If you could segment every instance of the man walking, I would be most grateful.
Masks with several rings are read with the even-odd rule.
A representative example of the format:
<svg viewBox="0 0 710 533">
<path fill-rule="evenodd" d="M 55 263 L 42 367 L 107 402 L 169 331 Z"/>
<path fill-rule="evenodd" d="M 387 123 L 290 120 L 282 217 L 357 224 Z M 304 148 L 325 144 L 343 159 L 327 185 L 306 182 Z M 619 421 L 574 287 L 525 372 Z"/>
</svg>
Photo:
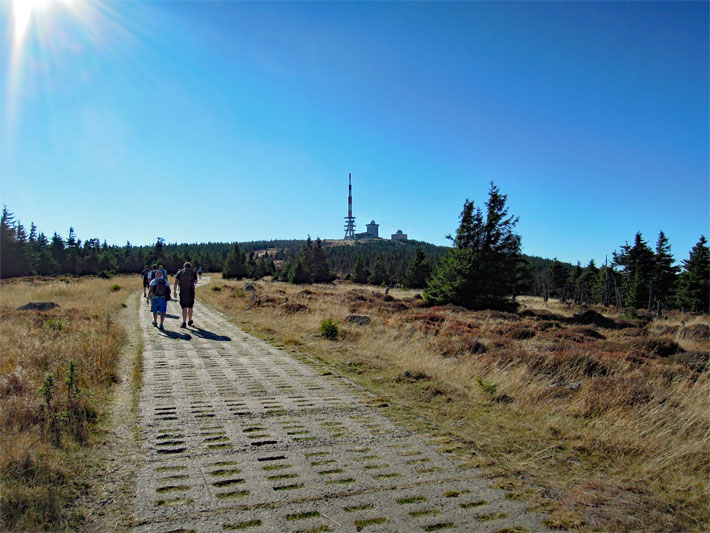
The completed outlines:
<svg viewBox="0 0 710 533">
<path fill-rule="evenodd" d="M 149 285 L 150 279 L 149 275 L 151 271 L 149 269 L 147 265 L 145 265 L 141 274 L 143 282 L 143 292 L 144 298 L 147 297 L 147 292 Z"/>
<path fill-rule="evenodd" d="M 151 311 L 153 314 L 153 325 L 157 327 L 157 315 L 160 314 L 160 324 L 159 329 L 164 330 L 164 320 L 167 309 L 167 300 L 170 294 L 170 287 L 168 282 L 163 279 L 163 274 L 158 270 L 155 274 L 154 279 L 150 282 L 148 295 L 151 299 Z"/>
<path fill-rule="evenodd" d="M 177 288 L 180 287 L 180 295 L 179 299 L 182 310 L 182 315 L 183 321 L 180 327 L 187 328 L 186 321 L 188 325 L 193 326 L 193 319 L 192 321 L 195 293 L 195 286 L 199 279 L 190 262 L 186 262 L 183 269 L 178 272 L 175 277 L 175 281 L 173 287 L 173 296 L 177 299 Z"/>
</svg>

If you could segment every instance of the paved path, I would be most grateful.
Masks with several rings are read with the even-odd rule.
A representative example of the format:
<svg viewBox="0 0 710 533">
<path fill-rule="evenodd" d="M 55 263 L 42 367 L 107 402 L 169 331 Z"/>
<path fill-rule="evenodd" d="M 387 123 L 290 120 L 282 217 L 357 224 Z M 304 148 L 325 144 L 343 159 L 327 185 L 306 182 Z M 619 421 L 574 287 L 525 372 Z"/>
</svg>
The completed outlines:
<svg viewBox="0 0 710 533">
<path fill-rule="evenodd" d="M 504 492 L 488 488 L 489 482 L 477 476 L 474 470 L 462 470 L 423 440 L 397 427 L 367 404 L 367 396 L 354 386 L 242 332 L 218 312 L 199 303 L 195 306 L 195 328 L 180 329 L 179 306 L 173 301 L 169 306 L 165 333 L 151 326 L 152 316 L 144 302 L 139 309 L 144 344 L 144 366 L 140 405 L 143 444 L 147 459 L 137 479 L 136 530 L 165 532 L 242 530 L 250 532 L 391 531 L 409 532 L 454 529 L 461 531 L 498 531 L 508 526 L 513 531 L 543 531 L 539 516 L 524 512 L 524 503 L 506 500 Z"/>
</svg>

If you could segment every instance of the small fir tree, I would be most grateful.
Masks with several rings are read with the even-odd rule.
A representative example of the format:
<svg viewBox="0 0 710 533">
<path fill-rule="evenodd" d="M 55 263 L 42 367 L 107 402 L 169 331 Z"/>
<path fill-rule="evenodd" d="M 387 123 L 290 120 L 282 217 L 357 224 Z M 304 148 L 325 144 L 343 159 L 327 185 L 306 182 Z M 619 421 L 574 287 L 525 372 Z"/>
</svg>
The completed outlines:
<svg viewBox="0 0 710 533">
<path fill-rule="evenodd" d="M 424 253 L 418 245 L 417 245 L 414 256 L 407 267 L 404 276 L 404 286 L 410 288 L 422 288 L 426 287 L 426 281 L 431 273 L 432 268 L 427 261 Z"/>
<path fill-rule="evenodd" d="M 245 266 L 245 260 L 244 255 L 237 243 L 235 243 L 226 258 L 224 264 L 222 272 L 224 279 L 241 279 L 247 276 L 247 272 Z"/>
<path fill-rule="evenodd" d="M 683 271 L 680 276 L 676 297 L 676 303 L 681 309 L 700 313 L 706 313 L 710 311 L 710 250 L 705 237 L 701 235 L 699 240 L 690 252 L 688 260 L 683 260 Z"/>
</svg>

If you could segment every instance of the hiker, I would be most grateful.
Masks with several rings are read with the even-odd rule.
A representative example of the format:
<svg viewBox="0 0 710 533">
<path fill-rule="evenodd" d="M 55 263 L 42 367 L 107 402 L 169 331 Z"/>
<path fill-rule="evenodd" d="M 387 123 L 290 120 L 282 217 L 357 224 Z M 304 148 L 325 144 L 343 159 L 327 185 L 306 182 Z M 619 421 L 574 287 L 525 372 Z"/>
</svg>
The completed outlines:
<svg viewBox="0 0 710 533">
<path fill-rule="evenodd" d="M 197 271 L 198 273 L 199 278 L 201 279 L 203 271 L 202 267 L 199 267 Z"/>
<path fill-rule="evenodd" d="M 152 280 L 156 279 L 156 273 L 158 272 L 158 268 L 157 264 L 153 264 L 150 271 L 148 272 L 147 277 L 148 282 L 149 286 Z M 149 306 L 150 304 L 150 300 L 151 300 L 149 296 L 146 296 L 146 302 Z"/>
<path fill-rule="evenodd" d="M 147 265 L 144 265 L 143 269 L 141 273 L 142 278 L 143 282 L 143 289 L 144 297 L 146 297 L 149 284 L 150 281 L 149 276 L 150 271 Z"/>
<path fill-rule="evenodd" d="M 149 292 L 148 294 L 151 299 L 151 311 L 153 314 L 153 325 L 157 327 L 157 315 L 160 314 L 160 324 L 159 329 L 164 330 L 164 320 L 167 309 L 167 301 L 170 296 L 170 287 L 168 282 L 163 279 L 163 273 L 158 270 L 155 274 L 155 278 L 149 283 Z"/>
<path fill-rule="evenodd" d="M 167 270 L 163 267 L 162 263 L 160 266 L 159 264 L 159 269 L 163 274 L 163 279 L 167 281 L 168 281 L 168 275 Z"/>
<path fill-rule="evenodd" d="M 175 277 L 173 288 L 173 296 L 177 299 L 177 288 L 180 287 L 180 295 L 179 300 L 182 311 L 182 315 L 183 321 L 180 327 L 185 329 L 188 325 L 193 326 L 193 309 L 195 294 L 195 286 L 199 279 L 190 262 L 185 262 L 182 270 L 178 271 Z M 188 321 L 186 326 L 186 319 Z"/>
</svg>

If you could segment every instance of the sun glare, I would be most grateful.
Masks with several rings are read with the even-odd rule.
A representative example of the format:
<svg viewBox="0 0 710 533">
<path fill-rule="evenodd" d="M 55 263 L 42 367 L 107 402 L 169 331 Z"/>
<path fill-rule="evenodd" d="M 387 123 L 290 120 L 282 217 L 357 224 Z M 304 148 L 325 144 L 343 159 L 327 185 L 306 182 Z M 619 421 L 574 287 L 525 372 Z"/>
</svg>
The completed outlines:
<svg viewBox="0 0 710 533">
<path fill-rule="evenodd" d="M 33 13 L 48 8 L 51 4 L 60 2 L 66 4 L 71 4 L 73 0 L 13 0 L 12 4 L 13 6 L 14 30 L 16 42 L 22 41 L 27 31 L 32 19 Z"/>
</svg>

